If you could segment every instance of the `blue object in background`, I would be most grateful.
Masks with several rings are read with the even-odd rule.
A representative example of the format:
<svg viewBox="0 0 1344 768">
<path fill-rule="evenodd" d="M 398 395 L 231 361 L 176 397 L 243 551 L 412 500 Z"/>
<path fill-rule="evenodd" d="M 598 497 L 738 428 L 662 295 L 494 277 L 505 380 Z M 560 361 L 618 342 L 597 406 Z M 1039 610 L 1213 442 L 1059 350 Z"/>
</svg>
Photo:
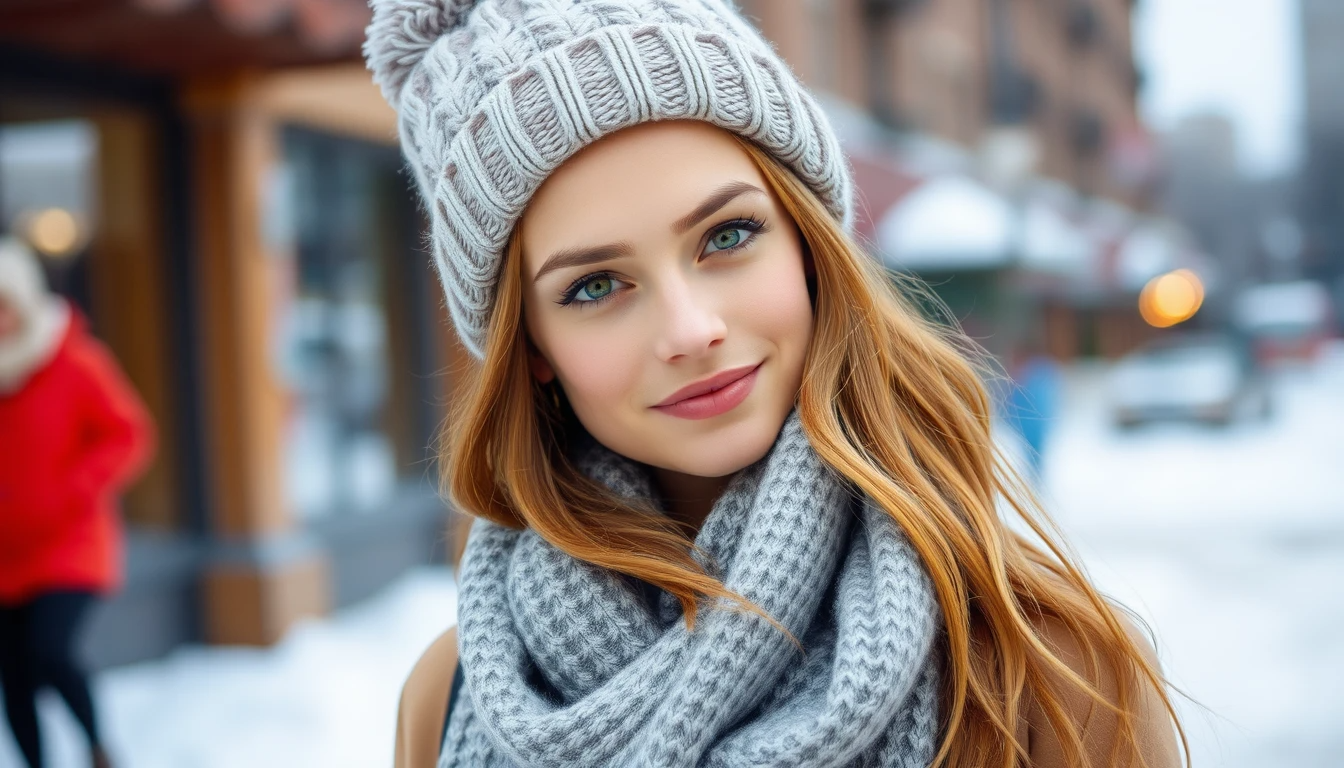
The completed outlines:
<svg viewBox="0 0 1344 768">
<path fill-rule="evenodd" d="M 1042 469 L 1042 457 L 1052 422 L 1057 412 L 1061 377 L 1059 365 L 1051 358 L 1041 353 L 1026 358 L 1011 372 L 1013 377 L 1005 404 L 1005 421 L 1021 435 L 1026 447 L 1028 466 L 1032 480 L 1039 480 Z"/>
</svg>

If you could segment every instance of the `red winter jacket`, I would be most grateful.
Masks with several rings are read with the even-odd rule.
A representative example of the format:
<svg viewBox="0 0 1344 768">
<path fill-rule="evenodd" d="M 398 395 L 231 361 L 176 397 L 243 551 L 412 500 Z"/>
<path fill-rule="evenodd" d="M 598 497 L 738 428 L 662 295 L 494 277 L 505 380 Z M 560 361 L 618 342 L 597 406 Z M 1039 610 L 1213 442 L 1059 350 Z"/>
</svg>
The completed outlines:
<svg viewBox="0 0 1344 768">
<path fill-rule="evenodd" d="M 148 413 L 108 350 L 88 333 L 86 320 L 72 309 L 68 328 L 55 355 L 16 392 L 0 396 L 0 605 L 15 605 L 51 589 L 76 588 L 108 593 L 121 587 L 123 541 L 115 495 L 142 471 L 153 453 L 154 433 Z"/>
</svg>

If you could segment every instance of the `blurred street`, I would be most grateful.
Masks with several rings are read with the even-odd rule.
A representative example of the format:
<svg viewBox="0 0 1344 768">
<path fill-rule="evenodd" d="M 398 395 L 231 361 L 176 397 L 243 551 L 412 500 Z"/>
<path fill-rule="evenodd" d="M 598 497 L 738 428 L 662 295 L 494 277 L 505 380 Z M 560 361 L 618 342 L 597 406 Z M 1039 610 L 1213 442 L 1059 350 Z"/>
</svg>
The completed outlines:
<svg viewBox="0 0 1344 768">
<path fill-rule="evenodd" d="M 1337 587 L 1344 579 L 1344 407 L 1344 349 L 1335 349 L 1312 367 L 1276 372 L 1273 418 L 1224 428 L 1165 425 L 1121 432 L 1108 421 L 1104 367 L 1074 367 L 1066 373 L 1062 418 L 1046 456 L 1047 491 L 1057 518 L 1101 588 L 1133 608 L 1157 629 L 1161 661 L 1175 684 L 1196 701 L 1180 703 L 1199 768 L 1331 768 L 1344 764 L 1344 693 L 1329 682 L 1344 679 L 1344 599 Z M 95 685 L 106 709 L 112 745 L 129 768 L 198 768 L 380 765 L 390 763 L 398 688 L 422 649 L 455 619 L 454 587 L 446 569 L 416 569 L 373 600 L 324 620 L 305 622 L 272 650 L 187 647 L 162 660 L 103 672 Z M 49 698 L 44 707 L 57 768 L 82 766 L 79 733 L 65 709 Z M 0 739 L 0 765 L 17 765 L 11 744 Z"/>
<path fill-rule="evenodd" d="M 1266 423 L 1239 423 L 1227 428 L 1164 425 L 1123 433 L 1108 424 L 1100 370 L 1072 371 L 1062 421 L 1045 460 L 1053 512 L 1101 589 L 1137 611 L 1158 633 L 1160 658 L 1173 683 L 1198 703 L 1180 702 L 1196 766 L 1325 768 L 1344 765 L 1344 695 L 1334 682 L 1344 679 L 1344 592 L 1344 459 L 1344 357 L 1337 349 L 1312 368 L 1276 372 L 1274 416 Z"/>
</svg>

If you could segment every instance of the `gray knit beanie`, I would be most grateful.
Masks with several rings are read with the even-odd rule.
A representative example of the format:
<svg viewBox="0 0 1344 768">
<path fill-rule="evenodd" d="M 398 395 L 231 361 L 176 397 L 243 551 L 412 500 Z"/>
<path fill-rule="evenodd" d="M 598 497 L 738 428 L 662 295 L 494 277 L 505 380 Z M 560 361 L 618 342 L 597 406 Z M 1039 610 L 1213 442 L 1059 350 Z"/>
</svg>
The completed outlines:
<svg viewBox="0 0 1344 768">
<path fill-rule="evenodd" d="M 792 169 L 847 230 L 852 220 L 851 180 L 835 134 L 818 106 L 760 35 L 724 0 L 375 0 L 364 52 L 375 80 L 398 113 L 402 146 L 430 215 L 433 253 L 445 290 L 447 305 L 465 347 L 482 358 L 499 269 L 511 230 L 541 183 L 568 158 L 601 137 L 636 124 L 669 119 L 705 120 L 751 140 Z"/>
</svg>

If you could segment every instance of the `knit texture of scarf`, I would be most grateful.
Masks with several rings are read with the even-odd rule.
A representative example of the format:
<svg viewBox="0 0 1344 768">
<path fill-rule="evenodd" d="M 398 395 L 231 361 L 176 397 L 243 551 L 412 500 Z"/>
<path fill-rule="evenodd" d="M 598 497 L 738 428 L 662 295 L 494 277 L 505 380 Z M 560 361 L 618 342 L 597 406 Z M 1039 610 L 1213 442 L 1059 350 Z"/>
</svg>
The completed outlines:
<svg viewBox="0 0 1344 768">
<path fill-rule="evenodd" d="M 695 538 L 709 568 L 729 589 L 763 609 L 799 641 L 802 647 L 757 615 L 729 604 L 704 602 L 693 631 L 687 629 L 676 599 L 639 581 L 571 558 L 529 530 L 516 531 L 478 519 L 470 532 L 461 571 L 458 638 L 465 685 L 450 719 L 440 766 L 927 766 L 935 753 L 938 728 L 938 665 L 934 643 L 942 623 L 930 578 L 897 523 L 880 508 L 858 497 L 820 460 L 807 441 L 796 413 L 789 416 L 768 456 L 735 476 Z M 624 497 L 654 499 L 650 478 L 637 465 L 599 446 L 576 459 L 582 471 Z"/>
</svg>

